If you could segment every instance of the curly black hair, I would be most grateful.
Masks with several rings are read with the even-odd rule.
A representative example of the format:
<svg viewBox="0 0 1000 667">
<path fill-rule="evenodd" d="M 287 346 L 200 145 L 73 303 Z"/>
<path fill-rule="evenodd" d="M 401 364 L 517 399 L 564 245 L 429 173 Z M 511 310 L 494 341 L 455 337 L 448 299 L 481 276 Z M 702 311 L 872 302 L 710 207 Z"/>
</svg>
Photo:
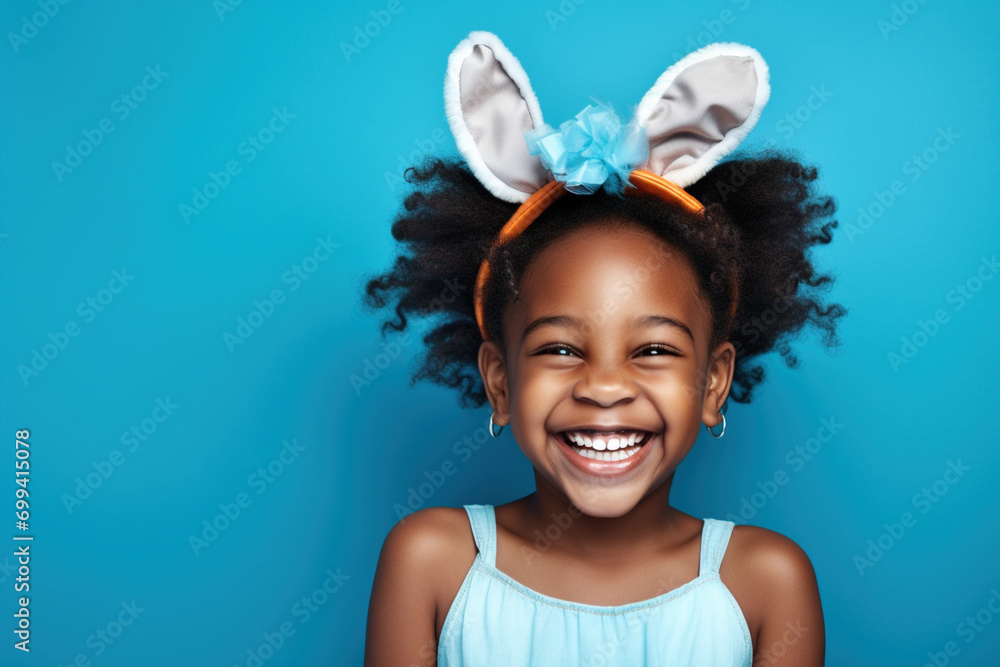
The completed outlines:
<svg viewBox="0 0 1000 667">
<path fill-rule="evenodd" d="M 830 288 L 834 278 L 817 272 L 806 254 L 813 245 L 830 243 L 836 225 L 834 199 L 815 193 L 816 169 L 771 149 L 757 157 L 734 159 L 719 164 L 686 190 L 706 206 L 704 216 L 697 219 L 651 195 L 621 196 L 599 191 L 593 195 L 561 197 L 519 236 L 496 249 L 490 259 L 492 270 L 483 294 L 486 330 L 503 352 L 502 315 L 506 304 L 517 300 L 520 278 L 533 257 L 555 239 L 584 225 L 623 222 L 644 227 L 689 257 L 712 313 L 711 349 L 728 338 L 737 350 L 731 397 L 739 403 L 750 403 L 754 387 L 765 379 L 764 369 L 755 359 L 777 348 L 789 368 L 800 365 L 788 341 L 809 322 L 823 332 L 825 347 L 839 346 L 835 322 L 848 311 L 841 304 L 822 304 L 819 292 Z M 473 288 L 477 273 L 500 229 L 519 206 L 496 198 L 479 182 L 462 159 L 430 157 L 405 171 L 406 181 L 414 185 L 392 225 L 392 236 L 405 247 L 389 270 L 367 280 L 362 304 L 371 311 L 394 304 L 395 316 L 382 321 L 380 332 L 405 330 L 410 316 L 438 316 L 439 321 L 423 337 L 424 349 L 410 383 L 425 380 L 459 390 L 461 407 L 480 407 L 488 400 L 478 368 L 478 353 L 482 338 L 474 315 Z M 738 303 L 732 323 L 727 327 L 734 271 L 738 280 Z"/>
</svg>

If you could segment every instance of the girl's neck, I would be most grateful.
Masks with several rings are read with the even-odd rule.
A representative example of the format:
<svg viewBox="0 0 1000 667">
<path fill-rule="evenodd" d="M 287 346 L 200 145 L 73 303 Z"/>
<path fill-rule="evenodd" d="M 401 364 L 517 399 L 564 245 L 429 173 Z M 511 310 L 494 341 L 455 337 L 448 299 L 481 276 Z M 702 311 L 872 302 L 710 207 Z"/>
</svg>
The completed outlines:
<svg viewBox="0 0 1000 667">
<path fill-rule="evenodd" d="M 569 552 L 596 562 L 617 562 L 621 557 L 660 551 L 686 541 L 697 520 L 669 505 L 669 493 L 673 479 L 672 475 L 659 487 L 646 496 L 628 513 L 619 517 L 595 517 L 584 514 L 536 472 L 536 492 L 511 503 L 516 508 L 515 520 L 523 539 L 532 542 L 538 540 L 550 544 L 549 548 Z"/>
</svg>

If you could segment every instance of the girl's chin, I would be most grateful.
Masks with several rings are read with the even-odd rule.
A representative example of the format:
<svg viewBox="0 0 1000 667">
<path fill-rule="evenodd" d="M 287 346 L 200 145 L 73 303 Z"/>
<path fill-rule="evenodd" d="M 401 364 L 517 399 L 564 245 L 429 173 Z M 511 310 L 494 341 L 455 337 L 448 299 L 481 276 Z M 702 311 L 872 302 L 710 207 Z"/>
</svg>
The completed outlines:
<svg viewBox="0 0 1000 667">
<path fill-rule="evenodd" d="M 660 485 L 655 481 L 662 478 L 654 470 L 663 464 L 663 433 L 654 433 L 648 438 L 637 453 L 625 461 L 611 462 L 599 462 L 576 453 L 562 438 L 550 432 L 546 449 L 530 453 L 522 448 L 522 452 L 532 462 L 537 474 L 587 516 L 614 518 L 626 515 L 655 487 Z"/>
<path fill-rule="evenodd" d="M 563 490 L 572 504 L 583 514 L 595 518 L 617 518 L 626 515 L 636 507 L 645 494 L 639 489 L 579 487 L 575 485 L 571 485 Z"/>
</svg>

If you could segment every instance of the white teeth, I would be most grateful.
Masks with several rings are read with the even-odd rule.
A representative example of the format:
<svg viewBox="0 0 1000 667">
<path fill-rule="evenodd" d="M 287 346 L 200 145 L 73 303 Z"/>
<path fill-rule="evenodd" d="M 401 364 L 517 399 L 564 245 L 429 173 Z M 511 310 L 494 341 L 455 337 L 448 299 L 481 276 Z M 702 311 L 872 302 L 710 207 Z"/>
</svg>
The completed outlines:
<svg viewBox="0 0 1000 667">
<path fill-rule="evenodd" d="M 574 451 L 583 456 L 600 461 L 618 461 L 633 456 L 638 452 L 638 448 L 610 452 L 606 451 L 598 451 L 591 449 L 583 448 L 585 449 L 574 449 Z"/>
<path fill-rule="evenodd" d="M 621 461 L 635 455 L 639 451 L 639 447 L 629 447 L 625 449 L 621 449 L 611 452 L 603 450 L 598 450 L 588 447 L 575 446 L 572 450 L 580 455 L 596 461 Z"/>
<path fill-rule="evenodd" d="M 579 446 L 598 451 L 607 451 L 609 452 L 626 448 L 634 445 L 644 437 L 643 432 L 632 432 L 628 436 L 622 435 L 596 437 L 592 438 L 587 434 L 579 432 L 568 432 L 566 435 L 569 441 Z"/>
<path fill-rule="evenodd" d="M 566 438 L 574 445 L 573 449 L 577 454 L 594 460 L 610 462 L 623 460 L 634 455 L 639 451 L 640 447 L 634 445 L 645 437 L 645 432 L 633 432 L 627 436 L 622 435 L 598 437 L 592 438 L 581 432 L 566 432 Z"/>
</svg>

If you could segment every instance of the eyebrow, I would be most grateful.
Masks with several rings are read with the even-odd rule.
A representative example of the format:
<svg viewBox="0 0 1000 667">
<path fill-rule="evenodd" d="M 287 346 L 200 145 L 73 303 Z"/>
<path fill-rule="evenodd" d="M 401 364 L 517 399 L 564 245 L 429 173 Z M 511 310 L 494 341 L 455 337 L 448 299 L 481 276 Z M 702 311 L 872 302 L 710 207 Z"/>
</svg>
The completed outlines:
<svg viewBox="0 0 1000 667">
<path fill-rule="evenodd" d="M 682 329 L 694 343 L 694 337 L 689 327 L 681 321 L 671 317 L 653 314 L 632 318 L 627 321 L 628 326 L 667 326 Z M 522 342 L 531 332 L 546 326 L 566 326 L 576 328 L 582 328 L 582 322 L 578 319 L 568 315 L 557 315 L 538 318 L 528 324 L 522 335 Z"/>
</svg>

